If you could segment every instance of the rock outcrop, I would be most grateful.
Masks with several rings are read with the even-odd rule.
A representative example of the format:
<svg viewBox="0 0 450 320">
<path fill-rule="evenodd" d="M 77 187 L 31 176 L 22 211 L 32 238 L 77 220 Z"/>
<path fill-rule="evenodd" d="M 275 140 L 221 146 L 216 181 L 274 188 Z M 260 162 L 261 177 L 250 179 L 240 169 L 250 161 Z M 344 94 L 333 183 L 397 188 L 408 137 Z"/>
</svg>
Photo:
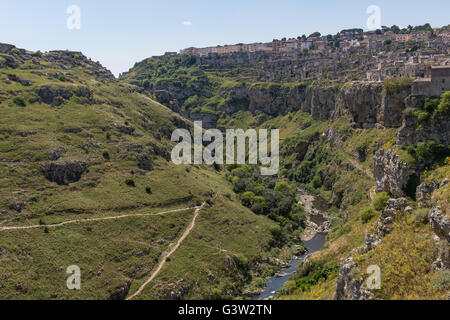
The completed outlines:
<svg viewBox="0 0 450 320">
<path fill-rule="evenodd" d="M 397 127 L 401 126 L 403 112 L 406 108 L 405 99 L 410 95 L 410 88 L 408 87 L 396 93 L 390 93 L 383 88 L 383 83 L 375 82 L 351 82 L 344 85 L 340 91 L 337 98 L 337 107 L 334 113 L 333 118 L 341 116 L 346 116 L 356 127 L 363 128 L 373 128 L 377 124 L 387 127 Z"/>
<path fill-rule="evenodd" d="M 430 224 L 432 229 L 439 239 L 439 256 L 438 260 L 433 263 L 433 267 L 437 269 L 450 269 L 450 245 L 449 247 L 450 239 L 450 216 L 444 213 L 440 206 L 436 206 L 432 208 L 430 216 Z"/>
<path fill-rule="evenodd" d="M 449 145 L 450 143 L 450 131 L 447 129 L 450 128 L 450 115 L 438 114 L 434 117 L 425 125 L 420 125 L 417 117 L 414 113 L 415 109 L 408 109 L 405 113 L 402 127 L 399 130 L 397 134 L 397 144 L 401 145 L 416 146 L 423 141 L 423 143 L 432 140 L 442 144 Z"/>
<path fill-rule="evenodd" d="M 68 185 L 75 182 L 79 181 L 83 173 L 87 170 L 87 166 L 86 162 L 80 161 L 74 160 L 76 161 L 56 162 L 51 162 L 44 165 L 41 169 L 44 175 L 49 181 L 57 183 L 59 185 Z"/>
<path fill-rule="evenodd" d="M 313 119 L 325 121 L 330 119 L 331 115 L 335 108 L 336 102 L 336 96 L 338 92 L 338 88 L 334 86 L 311 86 L 306 89 L 306 93 L 304 106 L 302 110 L 310 113 Z"/>
<path fill-rule="evenodd" d="M 388 200 L 387 204 L 376 224 L 375 230 L 366 234 L 365 239 L 365 243 L 363 247 L 363 251 L 367 252 L 371 250 L 380 244 L 382 240 L 386 235 L 392 231 L 391 226 L 396 215 L 404 213 L 405 209 L 407 206 L 407 200 L 404 198 L 399 198 L 397 199 L 392 199 Z"/>
<path fill-rule="evenodd" d="M 38 96 L 42 102 L 55 106 L 59 106 L 68 100 L 73 96 L 81 97 L 86 98 L 88 101 L 92 98 L 92 94 L 89 88 L 81 86 L 65 87 L 67 86 L 58 86 L 44 85 L 35 89 L 35 91 Z"/>
<path fill-rule="evenodd" d="M 108 298 L 108 300 L 125 300 L 127 296 L 131 286 L 131 282 L 132 281 L 128 280 L 127 281 L 120 285 L 116 287 L 114 291 L 112 292 Z"/>
<path fill-rule="evenodd" d="M 368 84 L 360 82 L 351 82 L 343 86 L 337 98 L 337 105 L 338 107 L 335 112 L 333 117 L 336 118 L 342 116 L 346 117 L 359 128 L 373 128 L 377 122 L 377 118 L 381 108 L 382 94 L 382 84 L 380 83 Z"/>
<path fill-rule="evenodd" d="M 394 197 L 401 197 L 405 196 L 405 189 L 410 180 L 413 171 L 407 163 L 399 160 L 398 155 L 386 150 L 379 150 L 374 157 L 374 175 L 376 183 L 376 192 L 387 192 Z"/>
<path fill-rule="evenodd" d="M 372 293 L 368 289 L 363 286 L 364 280 L 360 275 L 359 277 L 360 271 L 357 265 L 352 258 L 348 258 L 344 263 L 341 268 L 338 277 L 337 286 L 336 291 L 334 297 L 335 300 L 367 300 L 372 297 Z"/>
</svg>

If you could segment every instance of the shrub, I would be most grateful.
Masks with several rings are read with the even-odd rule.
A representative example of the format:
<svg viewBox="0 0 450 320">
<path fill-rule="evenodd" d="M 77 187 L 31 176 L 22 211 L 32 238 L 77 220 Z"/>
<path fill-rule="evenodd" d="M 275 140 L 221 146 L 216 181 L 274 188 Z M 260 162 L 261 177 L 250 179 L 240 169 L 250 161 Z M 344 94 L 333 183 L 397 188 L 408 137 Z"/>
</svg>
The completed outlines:
<svg viewBox="0 0 450 320">
<path fill-rule="evenodd" d="M 128 186 L 133 187 L 137 186 L 135 184 L 135 181 L 133 179 L 129 178 L 130 179 L 126 179 L 125 184 Z"/>
<path fill-rule="evenodd" d="M 360 215 L 360 218 L 363 224 L 364 224 L 368 223 L 371 219 L 375 217 L 375 210 L 371 207 L 367 207 L 365 208 L 364 208 Z"/>
<path fill-rule="evenodd" d="M 433 286 L 438 289 L 449 290 L 450 288 L 450 270 L 447 269 L 434 275 L 432 281 L 433 282 Z"/>
<path fill-rule="evenodd" d="M 274 191 L 281 192 L 290 192 L 291 190 L 289 184 L 282 180 L 280 181 L 278 181 L 275 186 Z"/>
<path fill-rule="evenodd" d="M 420 208 L 416 210 L 413 215 L 414 222 L 417 224 L 428 224 L 429 220 L 428 219 L 428 215 L 430 210 L 426 208 Z"/>
<path fill-rule="evenodd" d="M 274 225 L 269 228 L 269 230 L 272 235 L 276 240 L 280 240 L 282 237 L 282 230 L 280 226 L 278 225 Z"/>
<path fill-rule="evenodd" d="M 104 159 L 109 161 L 110 159 L 110 155 L 108 151 L 109 150 L 104 150 L 102 154 Z"/>
<path fill-rule="evenodd" d="M 418 120 L 419 124 L 423 124 L 421 125 L 428 123 L 431 118 L 431 114 L 423 110 L 418 110 L 414 113 Z"/>
<path fill-rule="evenodd" d="M 316 187 L 316 189 L 321 187 L 322 183 L 321 178 L 317 175 L 315 175 L 312 181 L 312 184 L 315 189 Z"/>
<path fill-rule="evenodd" d="M 440 144 L 433 140 L 426 143 L 419 143 L 416 148 L 408 148 L 408 153 L 412 156 L 418 161 L 422 163 L 430 163 L 443 160 L 450 154 L 450 147 L 446 146 L 447 145 Z"/>
<path fill-rule="evenodd" d="M 441 99 L 436 111 L 436 113 L 440 113 L 445 115 L 449 115 L 450 113 L 450 91 L 447 91 L 441 95 Z"/>
<path fill-rule="evenodd" d="M 376 210 L 380 211 L 384 210 L 387 204 L 387 202 L 390 198 L 387 192 L 380 192 L 382 193 L 378 193 L 373 200 L 373 206 Z"/>
<path fill-rule="evenodd" d="M 251 209 L 254 213 L 259 214 L 264 214 L 267 208 L 267 204 L 265 198 L 261 196 L 255 196 L 253 200 L 253 205 L 252 203 Z"/>
<path fill-rule="evenodd" d="M 17 106 L 24 107 L 26 106 L 26 103 L 23 97 L 17 96 L 13 98 L 13 101 Z"/>
<path fill-rule="evenodd" d="M 147 194 L 152 194 L 152 190 L 150 186 L 146 186 L 146 190 L 145 188 Z"/>
<path fill-rule="evenodd" d="M 255 197 L 255 195 L 253 192 L 247 191 L 249 192 L 244 192 L 241 197 L 241 201 L 243 205 L 249 208 L 253 205 Z"/>
<path fill-rule="evenodd" d="M 222 298 L 222 291 L 220 289 L 216 288 L 214 288 L 213 290 L 212 288 L 211 295 L 211 299 L 214 300 L 221 300 Z"/>
<path fill-rule="evenodd" d="M 385 79 L 383 83 L 383 87 L 389 95 L 391 95 L 399 93 L 411 87 L 413 80 L 414 79 L 408 78 L 392 78 L 390 79 Z"/>
<path fill-rule="evenodd" d="M 237 254 L 236 257 L 238 264 L 239 267 L 243 269 L 245 269 L 247 267 L 248 259 L 242 254 Z"/>
</svg>

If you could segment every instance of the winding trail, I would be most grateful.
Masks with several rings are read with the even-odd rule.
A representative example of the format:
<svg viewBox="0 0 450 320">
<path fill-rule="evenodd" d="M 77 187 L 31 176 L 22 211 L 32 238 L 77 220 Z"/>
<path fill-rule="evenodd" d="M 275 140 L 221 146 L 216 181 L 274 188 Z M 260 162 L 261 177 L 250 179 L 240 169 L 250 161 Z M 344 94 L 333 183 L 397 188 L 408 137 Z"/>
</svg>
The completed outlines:
<svg viewBox="0 0 450 320">
<path fill-rule="evenodd" d="M 350 162 L 354 167 L 362 172 L 370 178 L 374 180 L 375 178 L 373 173 L 363 167 L 361 164 L 354 160 L 349 158 L 348 160 L 350 161 Z"/>
<path fill-rule="evenodd" d="M 130 300 L 142 293 L 145 288 L 157 275 L 166 263 L 168 258 L 176 251 L 181 244 L 190 233 L 194 227 L 197 218 L 200 212 L 206 204 L 206 201 L 200 206 L 196 208 L 193 218 L 191 222 L 177 242 L 171 249 L 168 253 L 164 253 L 160 262 L 157 267 L 146 281 L 145 283 L 141 285 L 139 289 L 132 295 L 125 300 Z"/>
<path fill-rule="evenodd" d="M 12 226 L 0 227 L 0 231 L 17 230 L 23 230 L 41 228 L 53 228 L 60 227 L 66 225 L 80 223 L 100 221 L 121 219 L 131 217 L 137 217 L 154 216 L 183 211 L 195 209 L 198 209 L 198 207 L 192 207 L 188 208 L 176 209 L 157 213 L 137 214 L 131 214 L 116 216 L 111 216 L 95 218 L 79 219 L 71 220 L 56 224 L 43 225 L 17 226 Z"/>
</svg>

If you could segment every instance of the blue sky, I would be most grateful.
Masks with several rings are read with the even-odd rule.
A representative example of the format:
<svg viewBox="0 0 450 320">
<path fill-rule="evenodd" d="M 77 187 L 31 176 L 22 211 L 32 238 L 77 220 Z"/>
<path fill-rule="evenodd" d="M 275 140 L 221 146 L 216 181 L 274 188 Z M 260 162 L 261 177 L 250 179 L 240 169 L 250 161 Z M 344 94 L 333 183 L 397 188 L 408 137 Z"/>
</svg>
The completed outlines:
<svg viewBox="0 0 450 320">
<path fill-rule="evenodd" d="M 378 5 L 381 9 L 381 24 L 390 26 L 394 24 L 401 26 L 423 24 L 429 22 L 435 27 L 449 24 L 450 0 L 409 1 L 361 0 L 322 0 L 318 1 L 288 0 L 132 0 L 125 1 L 106 0 L 0 0 L 0 42 L 10 43 L 22 48 L 45 51 L 56 49 L 66 49 L 80 51 L 94 60 L 98 60 L 116 74 L 128 70 L 136 62 L 153 55 L 160 55 L 167 51 L 174 51 L 191 46 L 202 47 L 211 45 L 270 41 L 275 38 L 293 37 L 318 31 L 323 34 L 336 33 L 344 28 L 357 27 L 365 29 L 367 17 L 366 8 L 370 5 Z M 65 24 L 69 15 L 65 12 L 70 5 L 78 5 L 81 10 L 81 30 L 69 30 Z"/>
</svg>

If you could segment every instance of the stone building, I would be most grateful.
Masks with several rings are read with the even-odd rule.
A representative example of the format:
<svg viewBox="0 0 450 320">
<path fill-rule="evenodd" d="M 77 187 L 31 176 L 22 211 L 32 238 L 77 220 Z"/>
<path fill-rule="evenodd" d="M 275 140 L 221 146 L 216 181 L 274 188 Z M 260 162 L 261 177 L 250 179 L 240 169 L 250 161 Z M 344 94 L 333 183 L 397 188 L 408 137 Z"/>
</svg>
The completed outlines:
<svg viewBox="0 0 450 320">
<path fill-rule="evenodd" d="M 426 96 L 439 97 L 443 93 L 450 90 L 450 66 L 432 66 L 431 69 L 429 78 L 421 78 L 414 81 L 412 85 L 412 95 L 421 96 Z"/>
</svg>

